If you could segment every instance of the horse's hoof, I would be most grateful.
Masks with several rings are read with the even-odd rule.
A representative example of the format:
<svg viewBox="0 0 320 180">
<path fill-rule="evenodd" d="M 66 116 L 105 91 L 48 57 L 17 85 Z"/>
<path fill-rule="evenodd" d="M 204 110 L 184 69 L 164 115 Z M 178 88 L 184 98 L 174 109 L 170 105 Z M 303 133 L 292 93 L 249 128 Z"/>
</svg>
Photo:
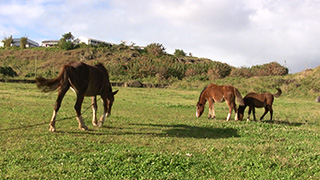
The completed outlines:
<svg viewBox="0 0 320 180">
<path fill-rule="evenodd" d="M 92 123 L 94 127 L 98 127 L 98 124 L 96 123 Z"/>
<path fill-rule="evenodd" d="M 98 127 L 102 127 L 103 123 L 104 122 L 98 122 L 98 126 L 97 124 Z"/>
<path fill-rule="evenodd" d="M 49 132 L 56 132 L 56 128 L 51 126 L 50 125 Z"/>
<path fill-rule="evenodd" d="M 81 128 L 79 129 L 84 131 L 88 130 L 88 127 L 87 126 L 78 127 Z"/>
</svg>

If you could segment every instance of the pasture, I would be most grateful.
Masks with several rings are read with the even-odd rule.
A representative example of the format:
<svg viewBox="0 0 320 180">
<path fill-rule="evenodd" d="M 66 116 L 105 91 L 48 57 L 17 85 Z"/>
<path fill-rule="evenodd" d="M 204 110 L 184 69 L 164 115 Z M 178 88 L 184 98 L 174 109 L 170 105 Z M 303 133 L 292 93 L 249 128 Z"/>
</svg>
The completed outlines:
<svg viewBox="0 0 320 180">
<path fill-rule="evenodd" d="M 216 118 L 207 120 L 208 104 L 202 117 L 196 118 L 196 105 L 201 89 L 197 90 L 134 88 L 113 87 L 113 90 L 119 90 L 112 108 L 112 114 L 101 128 L 93 127 L 91 123 L 92 114 L 90 98 L 85 98 L 82 108 L 83 116 L 90 131 L 80 131 L 75 116 L 74 104 L 76 97 L 72 91 L 68 91 L 58 112 L 56 125 L 57 133 L 49 132 L 49 121 L 51 117 L 57 93 L 42 93 L 37 89 L 35 84 L 0 83 L 0 179 L 320 179 L 320 111 L 320 104 L 315 103 L 313 99 L 295 98 L 284 95 L 275 99 L 273 107 L 274 111 L 273 122 L 267 122 L 270 116 L 266 114 L 264 122 L 235 122 L 233 118 L 229 122 L 225 121 L 228 111 L 226 103 L 216 104 Z M 102 103 L 98 101 L 98 116 L 102 114 Z M 262 114 L 264 109 L 257 109 L 256 114 L 258 119 Z M 248 109 L 244 112 L 246 118 Z"/>
</svg>

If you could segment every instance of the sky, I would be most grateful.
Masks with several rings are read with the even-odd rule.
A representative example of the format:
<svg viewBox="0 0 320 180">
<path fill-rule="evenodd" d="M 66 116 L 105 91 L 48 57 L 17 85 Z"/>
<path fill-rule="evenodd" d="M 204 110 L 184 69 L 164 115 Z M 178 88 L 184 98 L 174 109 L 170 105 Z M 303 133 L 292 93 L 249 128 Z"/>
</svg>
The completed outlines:
<svg viewBox="0 0 320 180">
<path fill-rule="evenodd" d="M 87 0 L 0 0 L 0 40 L 11 35 L 15 38 L 26 37 L 39 43 L 44 40 L 59 40 L 63 34 L 70 32 L 76 37 L 83 36 L 119 44 L 122 40 L 134 45 L 145 46 L 152 43 L 158 43 L 163 45 L 168 53 L 173 54 L 176 48 L 196 57 L 207 58 L 216 61 L 224 62 L 236 67 L 250 67 L 254 65 L 259 65 L 276 61 L 280 64 L 289 68 L 289 73 L 294 73 L 302 71 L 308 68 L 314 68 L 320 65 L 320 0 Z"/>
</svg>

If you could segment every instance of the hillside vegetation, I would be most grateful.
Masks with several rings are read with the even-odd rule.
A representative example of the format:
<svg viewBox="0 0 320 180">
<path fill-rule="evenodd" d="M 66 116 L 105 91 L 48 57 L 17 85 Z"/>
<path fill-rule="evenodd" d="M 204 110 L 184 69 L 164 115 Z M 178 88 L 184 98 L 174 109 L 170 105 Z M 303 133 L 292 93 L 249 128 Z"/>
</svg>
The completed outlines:
<svg viewBox="0 0 320 180">
<path fill-rule="evenodd" d="M 28 49 L 12 48 L 0 49 L 0 67 L 5 67 L 12 68 L 17 75 L 16 78 L 23 79 L 27 78 L 32 79 L 36 76 L 40 75 L 48 78 L 55 77 L 58 73 L 63 64 L 72 61 L 82 61 L 89 64 L 103 63 L 110 73 L 111 81 L 120 82 L 126 82 L 134 80 L 138 80 L 144 83 L 157 83 L 168 84 L 172 87 L 181 88 L 194 88 L 201 89 L 206 85 L 213 82 L 220 84 L 230 84 L 237 87 L 244 93 L 251 91 L 261 92 L 268 91 L 274 91 L 275 87 L 281 87 L 287 95 L 312 96 L 319 95 L 320 87 L 319 89 L 320 82 L 319 78 L 320 68 L 311 69 L 306 71 L 294 74 L 288 74 L 288 69 L 275 62 L 249 67 L 243 67 L 237 68 L 225 63 L 208 59 L 181 55 L 178 56 L 167 54 L 164 47 L 160 44 L 150 44 L 144 49 L 134 46 L 128 46 L 121 44 L 112 46 L 108 45 L 91 47 L 91 46 L 82 45 L 78 48 L 66 51 L 56 47 L 50 48 L 32 48 Z M 1 78 L 6 78 L 3 74 Z"/>
</svg>

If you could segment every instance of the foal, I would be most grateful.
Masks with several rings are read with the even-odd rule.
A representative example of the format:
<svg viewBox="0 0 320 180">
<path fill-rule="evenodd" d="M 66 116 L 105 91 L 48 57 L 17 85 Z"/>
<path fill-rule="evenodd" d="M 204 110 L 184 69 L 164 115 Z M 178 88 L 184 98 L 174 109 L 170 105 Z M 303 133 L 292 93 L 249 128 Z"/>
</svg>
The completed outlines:
<svg viewBox="0 0 320 180">
<path fill-rule="evenodd" d="M 202 115 L 206 101 L 209 101 L 209 114 L 208 119 L 216 117 L 215 116 L 214 103 L 217 102 L 222 102 L 226 101 L 229 108 L 229 112 L 227 117 L 227 121 L 229 121 L 231 116 L 232 110 L 234 109 L 236 115 L 235 116 L 235 120 L 238 120 L 237 107 L 235 102 L 235 98 L 236 98 L 240 105 L 244 105 L 242 97 L 237 88 L 228 85 L 222 86 L 216 85 L 211 83 L 208 87 L 204 88 L 202 92 L 200 94 L 199 100 L 196 106 L 197 106 L 196 116 L 199 117 Z"/>
<path fill-rule="evenodd" d="M 265 111 L 263 115 L 261 116 L 260 121 L 262 120 L 269 110 L 270 112 L 270 121 L 272 121 L 273 111 L 272 106 L 274 99 L 274 97 L 278 98 L 281 94 L 282 92 L 280 88 L 275 88 L 277 89 L 277 93 L 276 94 L 266 93 L 259 94 L 252 92 L 251 92 L 244 97 L 244 106 L 241 106 L 240 104 L 238 111 L 239 115 L 238 115 L 240 120 L 244 119 L 243 118 L 244 111 L 247 106 L 249 106 L 248 116 L 247 121 L 250 121 L 250 117 L 251 111 L 253 112 L 254 120 L 255 122 L 256 120 L 255 111 L 255 107 L 260 108 L 264 107 L 265 109 Z"/>
<path fill-rule="evenodd" d="M 114 95 L 119 91 L 112 92 L 112 88 L 109 79 L 108 73 L 104 66 L 100 64 L 93 66 L 80 62 L 72 62 L 63 66 L 63 67 L 57 78 L 53 79 L 46 79 L 42 77 L 37 77 L 36 80 L 38 88 L 45 92 L 49 92 L 58 89 L 58 97 L 56 101 L 53 113 L 51 120 L 49 124 L 50 126 L 49 131 L 53 132 L 56 131 L 55 125 L 57 113 L 61 105 L 61 103 L 67 91 L 71 88 L 77 94 L 77 98 L 76 103 L 74 107 L 76 111 L 78 124 L 81 130 L 88 130 L 81 115 L 81 106 L 85 96 L 91 96 L 93 105 L 92 107 L 93 111 L 93 117 L 92 122 L 93 126 L 102 126 L 103 122 L 105 121 L 105 117 L 109 117 L 111 113 L 111 109 L 114 99 Z M 101 117 L 99 123 L 97 122 L 96 113 L 97 107 L 96 96 L 100 95 L 103 101 L 104 109 L 104 113 Z"/>
</svg>

